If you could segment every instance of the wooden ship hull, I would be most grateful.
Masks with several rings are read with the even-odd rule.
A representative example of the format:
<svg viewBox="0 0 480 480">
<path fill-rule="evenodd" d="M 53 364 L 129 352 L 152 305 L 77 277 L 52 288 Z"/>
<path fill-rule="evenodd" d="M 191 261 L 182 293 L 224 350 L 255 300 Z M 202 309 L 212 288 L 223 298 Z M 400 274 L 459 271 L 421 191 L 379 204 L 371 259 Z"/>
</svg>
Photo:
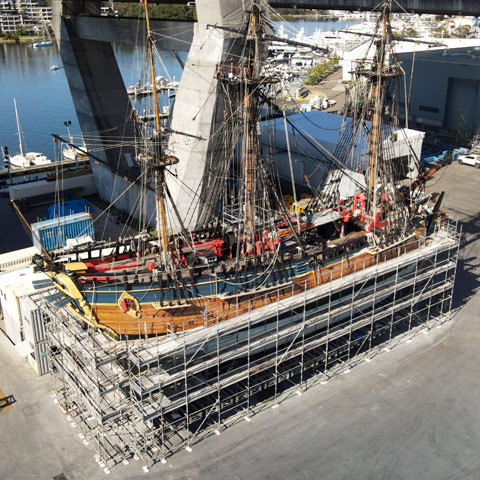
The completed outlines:
<svg viewBox="0 0 480 480">
<path fill-rule="evenodd" d="M 372 249 L 368 247 L 367 234 L 342 242 L 315 257 L 281 262 L 267 276 L 260 270 L 248 269 L 240 275 L 223 274 L 212 280 L 212 276 L 203 275 L 192 281 L 180 281 L 181 286 L 163 283 L 161 288 L 157 277 L 154 286 L 151 280 L 147 283 L 135 281 L 135 277 L 127 275 L 124 283 L 107 282 L 106 278 L 90 273 L 89 281 L 80 273 L 74 274 L 79 277 L 73 282 L 69 282 L 64 273 L 48 273 L 53 282 L 65 295 L 70 307 L 87 323 L 104 331 L 114 338 L 125 335 L 134 337 L 164 335 L 200 327 L 207 327 L 263 306 L 288 298 L 336 279 L 400 256 L 418 247 L 419 239 L 414 235 L 404 241 L 383 249 Z M 235 286 L 243 282 L 244 288 L 239 289 Z M 327 254 L 330 258 L 322 259 Z M 67 278 L 72 279 L 72 273 Z"/>
</svg>

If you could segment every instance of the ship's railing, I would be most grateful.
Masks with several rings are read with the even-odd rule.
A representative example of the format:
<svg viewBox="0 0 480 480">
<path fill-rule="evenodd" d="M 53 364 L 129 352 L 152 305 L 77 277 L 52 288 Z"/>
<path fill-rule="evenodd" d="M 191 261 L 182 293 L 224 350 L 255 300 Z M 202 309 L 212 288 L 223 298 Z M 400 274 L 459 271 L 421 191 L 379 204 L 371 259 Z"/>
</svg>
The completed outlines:
<svg viewBox="0 0 480 480">
<path fill-rule="evenodd" d="M 222 308 L 212 312 L 204 312 L 202 316 L 183 323 L 167 324 L 167 333 L 176 335 L 181 332 L 185 332 L 195 327 L 211 327 L 221 322 L 244 314 L 248 314 L 257 309 L 291 297 L 315 287 L 328 283 L 333 280 L 340 279 L 372 267 L 378 267 L 413 250 L 419 249 L 421 255 L 421 248 L 427 244 L 432 236 L 442 232 L 457 242 L 461 234 L 458 229 L 458 224 L 448 219 L 439 219 L 433 226 L 433 232 L 428 236 L 413 237 L 395 247 L 391 247 L 371 255 L 365 254 L 352 258 L 346 255 L 333 264 L 324 266 L 320 266 L 298 279 L 294 279 L 290 285 L 281 285 L 262 294 L 250 294 L 250 298 L 243 300 L 239 297 L 225 300 Z"/>
</svg>

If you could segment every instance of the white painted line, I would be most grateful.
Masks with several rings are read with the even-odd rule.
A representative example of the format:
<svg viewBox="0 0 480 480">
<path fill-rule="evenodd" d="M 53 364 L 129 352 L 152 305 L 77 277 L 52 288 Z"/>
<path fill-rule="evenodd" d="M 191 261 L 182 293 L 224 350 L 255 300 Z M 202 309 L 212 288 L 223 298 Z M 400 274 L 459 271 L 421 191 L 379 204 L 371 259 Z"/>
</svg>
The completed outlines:
<svg viewBox="0 0 480 480">
<path fill-rule="evenodd" d="M 193 451 L 191 447 L 190 446 L 186 446 L 188 447 L 185 447 L 185 450 L 189 453 L 191 453 Z"/>
<path fill-rule="evenodd" d="M 161 461 L 162 464 L 167 464 L 167 460 L 164 458 L 162 458 Z"/>
</svg>

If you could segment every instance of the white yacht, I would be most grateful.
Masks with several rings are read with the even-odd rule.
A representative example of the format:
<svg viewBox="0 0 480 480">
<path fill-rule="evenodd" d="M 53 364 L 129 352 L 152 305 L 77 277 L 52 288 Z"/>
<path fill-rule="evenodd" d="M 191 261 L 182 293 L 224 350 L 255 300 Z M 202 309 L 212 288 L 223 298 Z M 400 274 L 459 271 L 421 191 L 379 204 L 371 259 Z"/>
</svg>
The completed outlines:
<svg viewBox="0 0 480 480">
<path fill-rule="evenodd" d="M 50 164 L 51 160 L 47 158 L 44 154 L 37 152 L 29 152 L 25 153 L 24 143 L 22 140 L 22 134 L 18 112 L 16 103 L 16 99 L 14 99 L 15 115 L 16 115 L 17 127 L 19 142 L 19 153 L 10 157 L 9 162 L 12 167 L 22 168 L 26 168 L 32 165 L 43 165 Z"/>
<path fill-rule="evenodd" d="M 26 159 L 33 165 L 44 165 L 52 163 L 53 162 L 44 155 L 44 154 L 37 152 L 29 152 L 25 154 Z"/>
</svg>

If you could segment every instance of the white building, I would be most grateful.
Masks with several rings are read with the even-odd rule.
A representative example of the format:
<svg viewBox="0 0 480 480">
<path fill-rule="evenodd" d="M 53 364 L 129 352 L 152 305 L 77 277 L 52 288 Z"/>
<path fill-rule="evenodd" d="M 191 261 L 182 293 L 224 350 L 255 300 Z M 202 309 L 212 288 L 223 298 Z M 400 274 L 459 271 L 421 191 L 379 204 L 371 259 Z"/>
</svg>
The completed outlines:
<svg viewBox="0 0 480 480">
<path fill-rule="evenodd" d="M 305 176 L 309 178 L 310 183 L 315 186 L 319 185 L 324 177 L 325 172 L 331 168 L 321 151 L 333 153 L 340 134 L 343 130 L 343 116 L 335 114 L 317 111 L 290 115 L 287 127 L 295 183 L 301 187 L 306 187 Z M 409 163 L 412 168 L 412 175 L 416 177 L 411 156 L 419 158 L 425 133 L 416 130 L 395 128 L 396 134 L 392 144 L 392 150 L 386 157 L 403 163 Z M 283 117 L 273 121 L 275 151 L 274 156 L 275 165 L 281 180 L 289 182 L 291 178 L 288 150 Z M 355 155 L 355 165 L 350 166 L 362 172 L 367 169 L 369 154 L 368 146 L 360 134 L 356 142 Z M 264 151 L 267 151 L 267 144 L 272 134 L 267 126 L 270 121 L 264 121 L 262 125 L 262 142 L 264 146 Z"/>
<path fill-rule="evenodd" d="M 0 0 L 0 32 L 5 33 L 13 33 L 20 27 L 32 32 L 36 30 L 34 26 L 49 24 L 52 18 L 52 8 L 36 0 Z"/>
<path fill-rule="evenodd" d="M 25 249 L 0 255 L 0 267 L 3 271 L 0 275 L 0 309 L 3 315 L 3 321 L 5 333 L 15 346 L 19 354 L 26 359 L 40 376 L 48 372 L 46 333 L 42 314 L 31 296 L 39 293 L 33 282 L 41 282 L 49 280 L 44 273 L 34 273 L 31 266 L 24 266 L 30 262 L 33 255 L 39 252 L 35 247 Z"/>
</svg>

